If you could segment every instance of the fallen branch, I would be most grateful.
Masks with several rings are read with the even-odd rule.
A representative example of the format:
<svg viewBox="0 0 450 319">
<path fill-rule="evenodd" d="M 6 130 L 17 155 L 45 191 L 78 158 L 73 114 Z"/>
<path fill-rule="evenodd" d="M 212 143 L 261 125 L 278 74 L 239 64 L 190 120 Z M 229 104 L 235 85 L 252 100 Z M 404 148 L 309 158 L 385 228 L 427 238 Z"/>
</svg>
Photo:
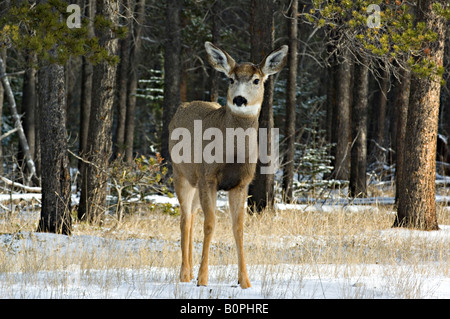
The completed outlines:
<svg viewBox="0 0 450 319">
<path fill-rule="evenodd" d="M 25 155 L 26 163 L 30 173 L 28 180 L 29 182 L 34 175 L 36 175 L 36 170 L 35 165 L 30 153 L 30 149 L 23 128 L 17 109 L 14 97 L 6 72 L 2 58 L 0 56 L 0 79 L 2 83 L 4 88 L 4 92 L 8 100 L 11 111 L 12 116 L 14 120 L 15 124 L 14 124 L 18 131 L 19 141 L 22 149 Z"/>
<path fill-rule="evenodd" d="M 8 179 L 0 176 L 0 181 L 1 179 L 4 183 L 12 188 L 14 187 L 19 188 L 27 192 L 34 193 L 41 193 L 41 187 L 32 187 L 24 185 L 20 183 L 15 182 Z"/>
<path fill-rule="evenodd" d="M 8 212 L 11 212 L 11 209 L 5 206 L 0 203 L 0 209 L 2 209 Z"/>
<path fill-rule="evenodd" d="M 0 141 L 4 139 L 10 135 L 11 135 L 19 130 L 17 129 L 19 128 L 15 128 L 11 130 L 4 134 L 0 136 Z"/>
</svg>

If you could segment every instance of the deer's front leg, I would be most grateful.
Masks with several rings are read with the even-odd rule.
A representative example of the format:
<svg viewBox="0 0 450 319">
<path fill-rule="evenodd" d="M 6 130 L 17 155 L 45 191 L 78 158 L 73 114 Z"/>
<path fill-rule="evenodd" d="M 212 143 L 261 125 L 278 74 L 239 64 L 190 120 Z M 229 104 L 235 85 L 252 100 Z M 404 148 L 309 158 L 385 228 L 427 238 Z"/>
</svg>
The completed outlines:
<svg viewBox="0 0 450 319">
<path fill-rule="evenodd" d="M 247 194 L 246 187 L 239 186 L 229 191 L 229 204 L 231 213 L 233 228 L 233 233 L 235 238 L 238 258 L 238 277 L 239 283 L 242 289 L 245 289 L 251 287 L 250 281 L 249 280 L 245 262 L 243 242 L 243 224 L 245 213 L 245 202 Z"/>
<path fill-rule="evenodd" d="M 212 183 L 207 183 L 205 188 L 200 188 L 200 201 L 201 205 L 204 215 L 204 238 L 201 263 L 198 276 L 198 286 L 206 286 L 208 282 L 208 266 L 209 248 L 212 237 L 214 232 L 215 224 L 215 213 L 217 192 L 217 188 L 216 184 Z"/>
</svg>

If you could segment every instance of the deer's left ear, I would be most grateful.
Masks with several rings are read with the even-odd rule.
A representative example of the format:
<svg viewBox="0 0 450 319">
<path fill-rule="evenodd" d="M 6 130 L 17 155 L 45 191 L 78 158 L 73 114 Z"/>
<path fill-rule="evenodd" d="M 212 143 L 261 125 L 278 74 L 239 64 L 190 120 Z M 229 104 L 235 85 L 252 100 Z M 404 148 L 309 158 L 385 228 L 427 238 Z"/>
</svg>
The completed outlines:
<svg viewBox="0 0 450 319">
<path fill-rule="evenodd" d="M 267 56 L 260 64 L 260 68 L 264 75 L 264 81 L 271 75 L 279 72 L 285 65 L 287 61 L 288 45 L 283 45 L 283 46 L 267 55 Z"/>
</svg>

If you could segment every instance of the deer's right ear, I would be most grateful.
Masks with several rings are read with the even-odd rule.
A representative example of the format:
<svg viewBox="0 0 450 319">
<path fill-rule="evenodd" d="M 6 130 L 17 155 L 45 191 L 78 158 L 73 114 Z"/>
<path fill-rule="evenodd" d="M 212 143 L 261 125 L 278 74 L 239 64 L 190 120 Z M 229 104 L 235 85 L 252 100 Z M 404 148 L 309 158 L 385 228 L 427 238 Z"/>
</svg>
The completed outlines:
<svg viewBox="0 0 450 319">
<path fill-rule="evenodd" d="M 263 72 L 264 76 L 264 81 L 271 75 L 276 73 L 280 71 L 285 65 L 287 61 L 288 46 L 287 45 L 283 45 L 282 47 L 270 53 L 263 61 L 260 65 L 261 71 Z"/>
<path fill-rule="evenodd" d="M 207 54 L 208 61 L 215 70 L 225 73 L 228 77 L 230 75 L 230 71 L 234 68 L 236 63 L 232 57 L 228 53 L 217 47 L 210 42 L 205 42 L 205 47 Z"/>
</svg>

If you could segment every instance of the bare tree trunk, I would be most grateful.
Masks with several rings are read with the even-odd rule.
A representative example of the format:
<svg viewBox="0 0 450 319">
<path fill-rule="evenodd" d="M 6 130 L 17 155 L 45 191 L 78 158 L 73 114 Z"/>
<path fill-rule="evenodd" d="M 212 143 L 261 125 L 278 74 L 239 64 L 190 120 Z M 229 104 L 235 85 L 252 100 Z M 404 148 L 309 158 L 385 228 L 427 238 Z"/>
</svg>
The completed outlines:
<svg viewBox="0 0 450 319">
<path fill-rule="evenodd" d="M 133 33 L 134 43 L 132 43 L 130 50 L 130 65 L 128 85 L 127 106 L 125 141 L 126 150 L 125 154 L 127 163 L 131 163 L 133 159 L 133 151 L 135 127 L 136 99 L 136 92 L 138 81 L 138 68 L 140 61 L 141 40 L 142 28 L 145 16 L 145 0 L 139 0 L 135 6 L 136 17 L 133 23 Z"/>
<path fill-rule="evenodd" d="M 409 70 L 401 70 L 400 83 L 398 90 L 398 93 L 395 104 L 397 120 L 396 129 L 397 127 L 396 138 L 396 176 L 395 174 L 396 181 L 395 183 L 396 185 L 395 202 L 398 203 L 399 194 L 399 190 L 402 189 L 402 182 L 404 166 L 405 141 L 406 137 L 406 129 L 407 117 L 410 93 L 410 82 L 411 76 Z"/>
<path fill-rule="evenodd" d="M 288 64 L 289 70 L 287 85 L 286 110 L 285 123 L 285 135 L 286 151 L 284 161 L 283 174 L 283 190 L 285 201 L 291 202 L 293 198 L 294 159 L 295 147 L 295 134 L 296 112 L 296 101 L 298 59 L 297 55 L 298 49 L 298 21 L 297 17 L 298 13 L 298 1 L 294 0 L 291 5 L 288 22 L 289 42 Z"/>
<path fill-rule="evenodd" d="M 132 5 L 131 7 L 132 0 L 127 0 L 121 5 L 122 23 L 128 25 L 128 32 L 126 37 L 119 40 L 119 53 L 120 61 L 118 66 L 116 79 L 117 91 L 117 96 L 115 100 L 115 106 L 117 117 L 117 124 L 115 134 L 115 138 L 113 146 L 114 157 L 124 157 L 125 147 L 125 139 L 126 119 L 127 107 L 128 85 L 128 77 L 130 65 L 130 45 L 132 38 L 133 23 L 132 22 Z"/>
<path fill-rule="evenodd" d="M 36 128 L 35 121 L 36 123 L 36 118 L 35 114 L 37 105 L 36 98 L 36 69 L 33 67 L 36 62 L 36 58 L 35 54 L 26 54 L 27 68 L 24 75 L 22 101 L 22 108 L 21 112 L 23 115 L 23 127 L 24 131 L 29 147 L 30 155 L 33 160 L 35 160 L 36 141 Z M 21 148 L 18 157 L 20 163 L 25 160 L 24 153 Z M 25 164 L 24 170 L 26 173 L 27 169 Z"/>
<path fill-rule="evenodd" d="M 351 90 L 351 67 L 350 56 L 347 50 L 344 50 L 341 54 L 342 60 L 338 66 L 337 77 L 338 75 L 337 88 L 337 97 L 336 128 L 337 137 L 334 174 L 336 179 L 341 180 L 348 180 L 350 172 L 350 156 L 351 134 L 351 122 L 350 117 L 351 111 L 350 98 Z"/>
<path fill-rule="evenodd" d="M 212 41 L 215 45 L 220 46 L 220 19 L 221 1 L 215 1 L 211 9 L 212 29 L 211 34 L 212 32 Z M 219 94 L 218 89 L 219 85 L 218 84 L 219 72 L 212 68 L 210 68 L 211 72 L 209 77 L 210 81 L 209 85 L 210 89 L 210 101 L 214 102 L 218 101 Z"/>
<path fill-rule="evenodd" d="M 366 170 L 367 166 L 367 125 L 368 103 L 369 70 L 366 64 L 366 60 L 361 56 L 359 57 L 360 63 L 355 62 L 354 83 L 354 94 L 352 110 L 352 140 L 351 156 L 350 187 L 350 197 L 367 197 L 367 191 Z"/>
<path fill-rule="evenodd" d="M 382 76 L 379 80 L 379 89 L 375 100 L 376 104 L 374 106 L 376 114 L 376 124 L 375 141 L 378 145 L 374 145 L 374 155 L 377 162 L 381 164 L 386 163 L 387 157 L 386 159 L 387 154 L 384 150 L 386 147 L 386 112 L 389 84 L 389 72 L 386 70 L 380 70 Z"/>
<path fill-rule="evenodd" d="M 166 7 L 166 39 L 164 47 L 164 97 L 163 122 L 161 140 L 162 143 L 161 154 L 168 166 L 169 170 L 171 170 L 169 149 L 168 150 L 169 133 L 168 126 L 174 114 L 180 103 L 180 87 L 181 65 L 180 57 L 181 51 L 180 17 L 182 2 L 177 0 L 167 0 Z"/>
<path fill-rule="evenodd" d="M 273 17 L 274 11 L 274 4 L 273 0 L 251 0 L 251 20 L 250 24 L 251 46 L 251 59 L 253 63 L 259 63 L 273 50 L 274 36 L 274 21 Z M 267 207 L 272 207 L 274 199 L 274 174 L 262 174 L 261 169 L 262 163 L 258 159 L 254 181 L 249 186 L 248 195 L 249 193 L 248 206 L 257 212 L 261 211 Z M 274 82 L 273 77 L 269 77 L 265 84 L 264 99 L 261 109 L 259 119 L 259 128 L 267 128 L 267 151 L 270 152 L 271 148 L 271 130 L 274 126 L 272 103 L 273 105 L 273 94 Z"/>
<path fill-rule="evenodd" d="M 1 136 L 2 119 L 3 109 L 4 97 L 4 93 L 5 91 L 1 80 L 0 82 L 0 134 Z M 3 150 L 2 145 L 0 139 L 0 175 L 4 174 L 3 173 Z M 6 73 L 6 49 L 4 48 L 0 50 L 0 57 L 4 62 L 5 66 L 4 64 L 5 71 Z"/>
<path fill-rule="evenodd" d="M 42 171 L 45 172 L 41 177 L 42 187 L 42 201 L 41 216 L 39 222 L 37 231 L 44 232 L 60 233 L 68 235 L 71 234 L 72 229 L 70 201 L 71 197 L 69 163 L 67 151 L 66 112 L 66 99 L 64 79 L 64 67 L 57 64 L 51 64 L 40 69 L 39 74 L 39 84 L 40 112 L 46 115 L 41 117 L 40 130 L 41 158 Z"/>
<path fill-rule="evenodd" d="M 92 86 L 93 66 L 84 55 L 82 58 L 81 92 L 80 111 L 79 146 L 79 154 L 83 159 L 87 152 L 87 143 L 89 124 L 89 119 L 91 107 L 92 91 Z M 95 10 L 95 1 L 91 0 L 84 0 L 85 4 L 85 14 L 91 21 L 88 25 L 88 30 L 89 36 L 93 36 L 94 34 L 92 18 L 94 18 Z M 78 166 L 81 176 L 85 175 L 85 163 L 80 160 Z"/>
<path fill-rule="evenodd" d="M 409 227 L 427 230 L 439 230 L 436 214 L 435 192 L 436 152 L 440 90 L 441 86 L 440 79 L 435 77 L 421 77 L 412 73 L 406 132 L 403 177 L 400 185 L 397 215 L 393 226 Z M 426 0 L 418 1 L 417 22 L 425 22 L 427 28 L 437 33 L 437 39 L 433 42 L 424 42 L 423 46 L 430 49 L 429 57 L 438 66 L 443 66 L 445 31 L 445 22 L 443 17 L 436 14 L 432 7 L 433 3 L 439 3 L 444 7 L 447 0 L 434 1 Z"/>
<path fill-rule="evenodd" d="M 112 139 L 111 135 L 112 125 L 112 112 L 116 79 L 116 66 L 105 61 L 95 64 L 93 78 L 93 89 L 91 108 L 87 146 L 87 159 L 89 163 L 86 168 L 86 173 L 83 178 L 78 216 L 81 219 L 93 223 L 98 223 L 102 221 L 106 208 L 106 190 L 108 175 L 109 160 L 112 154 Z M 112 21 L 113 25 L 117 25 L 118 21 L 118 1 L 114 0 L 107 1 L 97 1 L 97 14 L 101 15 L 106 19 Z M 111 32 L 103 30 L 98 33 L 100 45 L 106 48 L 110 55 L 116 55 L 118 50 L 118 42 Z"/>
<path fill-rule="evenodd" d="M 125 149 L 125 135 L 127 100 L 128 78 L 129 58 L 129 52 L 130 34 L 125 38 L 119 40 L 120 54 L 120 61 L 118 70 L 117 85 L 118 89 L 117 108 L 117 118 L 116 139 L 114 147 L 116 157 L 122 156 Z"/>
<path fill-rule="evenodd" d="M 337 101 L 337 73 L 338 67 L 335 54 L 334 57 L 331 57 L 330 66 L 327 67 L 327 73 L 328 77 L 327 86 L 327 111 L 326 118 L 327 140 L 328 143 L 334 145 L 330 149 L 330 155 L 332 156 L 332 160 L 331 164 L 334 168 L 335 164 L 335 160 L 336 150 L 335 146 L 337 142 L 336 125 Z M 329 53 L 332 50 L 328 50 Z"/>
</svg>

